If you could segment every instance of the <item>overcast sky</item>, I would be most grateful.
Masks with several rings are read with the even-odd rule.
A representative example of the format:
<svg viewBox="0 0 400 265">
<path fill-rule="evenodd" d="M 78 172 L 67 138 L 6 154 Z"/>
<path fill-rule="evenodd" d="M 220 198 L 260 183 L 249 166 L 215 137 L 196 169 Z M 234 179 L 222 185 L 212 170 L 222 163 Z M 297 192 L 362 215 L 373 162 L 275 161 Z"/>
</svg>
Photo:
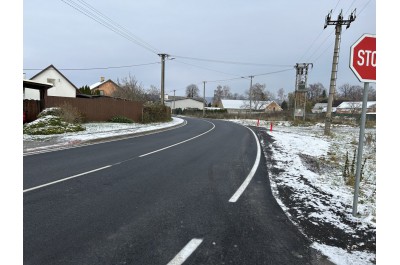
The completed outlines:
<svg viewBox="0 0 400 265">
<path fill-rule="evenodd" d="M 133 75 L 146 89 L 153 85 L 160 88 L 161 68 L 159 53 L 169 54 L 175 60 L 166 60 L 165 93 L 172 94 L 175 89 L 177 95 L 184 95 L 186 86 L 192 83 L 198 85 L 202 95 L 203 81 L 207 81 L 206 86 L 206 96 L 212 96 L 217 85 L 229 85 L 232 91 L 243 95 L 250 85 L 250 79 L 239 78 L 254 75 L 253 83 L 266 84 L 266 89 L 274 93 L 280 88 L 284 88 L 286 94 L 294 91 L 295 77 L 294 64 L 299 63 L 313 63 L 313 67 L 309 73 L 308 84 L 320 82 L 328 90 L 330 78 L 335 37 L 333 25 L 324 29 L 325 16 L 332 10 L 332 19 L 336 19 L 342 9 L 345 20 L 356 7 L 356 19 L 348 29 L 343 27 L 337 83 L 337 87 L 347 82 L 353 85 L 362 85 L 349 68 L 349 58 L 350 46 L 365 33 L 376 34 L 376 0 L 305 0 L 301 1 L 289 0 L 270 1 L 266 0 L 241 1 L 237 0 L 167 0 L 126 1 L 62 0 L 49 1 L 43 0 L 23 1 L 23 71 L 28 79 L 41 70 L 52 64 L 77 86 L 90 85 L 99 81 L 101 76 L 114 81 Z M 84 70 L 63 70 L 76 69 L 105 68 L 110 69 Z M 88 17 L 88 11 L 95 15 L 95 19 Z M 104 25 L 114 26 L 113 31 Z"/>
</svg>

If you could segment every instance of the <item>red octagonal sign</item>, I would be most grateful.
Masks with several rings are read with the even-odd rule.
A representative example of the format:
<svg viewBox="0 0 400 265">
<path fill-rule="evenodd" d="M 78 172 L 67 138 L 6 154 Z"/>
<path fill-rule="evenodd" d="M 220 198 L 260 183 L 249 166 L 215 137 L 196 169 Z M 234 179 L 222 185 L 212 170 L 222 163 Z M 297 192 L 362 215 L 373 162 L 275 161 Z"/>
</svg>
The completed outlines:
<svg viewBox="0 0 400 265">
<path fill-rule="evenodd" d="M 364 34 L 361 38 L 352 45 L 350 49 L 350 67 L 354 73 L 361 82 L 376 82 L 376 39 L 375 35 L 369 34 Z"/>
</svg>

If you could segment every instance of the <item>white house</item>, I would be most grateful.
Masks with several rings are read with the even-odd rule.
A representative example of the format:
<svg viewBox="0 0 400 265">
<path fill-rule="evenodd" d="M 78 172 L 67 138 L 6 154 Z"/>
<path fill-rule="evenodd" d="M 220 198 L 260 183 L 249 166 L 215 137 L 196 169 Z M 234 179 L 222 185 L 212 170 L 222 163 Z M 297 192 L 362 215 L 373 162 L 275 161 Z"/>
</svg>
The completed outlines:
<svg viewBox="0 0 400 265">
<path fill-rule="evenodd" d="M 326 112 L 328 104 L 329 103 L 316 103 L 312 109 L 311 112 L 314 113 L 319 113 Z"/>
<path fill-rule="evenodd" d="M 346 113 L 350 114 L 361 113 L 362 109 L 362 102 L 360 101 L 356 101 L 358 102 L 342 102 L 338 107 L 337 105 L 336 112 L 339 113 Z M 367 104 L 367 112 L 376 112 L 376 101 L 368 101 Z"/>
<path fill-rule="evenodd" d="M 58 70 L 52 65 L 49 66 L 32 77 L 30 80 L 38 82 L 43 83 L 51 84 L 52 86 L 47 92 L 47 96 L 70 97 L 75 98 L 78 92 L 78 88 L 71 82 Z M 38 90 L 26 88 L 24 92 L 24 99 L 40 100 L 40 95 Z"/>
<path fill-rule="evenodd" d="M 183 110 L 186 109 L 198 109 L 203 110 L 204 104 L 203 106 L 203 102 L 204 102 L 202 98 L 189 98 L 176 96 L 176 97 L 171 96 L 167 96 L 169 97 L 164 101 L 166 106 L 170 107 L 172 109 L 177 109 L 179 108 Z"/>
<path fill-rule="evenodd" d="M 218 107 L 228 110 L 226 111 L 229 113 L 242 113 L 250 111 L 250 101 L 248 100 L 227 100 L 223 99 L 219 102 Z M 253 101 L 252 104 L 251 109 L 254 111 L 262 111 L 267 112 L 282 111 L 282 108 L 274 101 Z"/>
</svg>

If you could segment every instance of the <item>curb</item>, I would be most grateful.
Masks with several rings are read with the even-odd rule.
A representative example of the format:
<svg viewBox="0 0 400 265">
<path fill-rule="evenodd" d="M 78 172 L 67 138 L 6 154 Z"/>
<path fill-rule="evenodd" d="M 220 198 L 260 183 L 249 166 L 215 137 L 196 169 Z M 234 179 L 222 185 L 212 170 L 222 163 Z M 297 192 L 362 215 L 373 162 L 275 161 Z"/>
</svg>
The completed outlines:
<svg viewBox="0 0 400 265">
<path fill-rule="evenodd" d="M 51 145 L 33 148 L 31 148 L 28 150 L 23 149 L 23 155 L 27 155 L 32 154 L 43 152 L 48 152 L 58 150 L 61 148 L 65 149 L 83 146 L 88 145 L 121 140 L 138 137 L 148 135 L 154 134 L 162 132 L 179 128 L 184 126 L 188 123 L 184 119 L 183 122 L 179 124 L 168 127 L 152 130 L 140 132 L 132 133 L 125 134 L 99 138 L 95 139 L 85 140 L 74 142 L 70 142 Z"/>
</svg>

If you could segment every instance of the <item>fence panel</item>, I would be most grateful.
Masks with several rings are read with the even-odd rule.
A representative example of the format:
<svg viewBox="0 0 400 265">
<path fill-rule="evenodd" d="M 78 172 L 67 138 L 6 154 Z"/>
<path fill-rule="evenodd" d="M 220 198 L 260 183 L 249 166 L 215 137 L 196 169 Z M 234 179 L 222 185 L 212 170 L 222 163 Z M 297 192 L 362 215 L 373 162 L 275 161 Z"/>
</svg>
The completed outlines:
<svg viewBox="0 0 400 265">
<path fill-rule="evenodd" d="M 130 100 L 119 99 L 108 97 L 80 98 L 73 98 L 61 97 L 47 96 L 45 99 L 45 108 L 56 107 L 60 107 L 65 104 L 67 104 L 78 109 L 79 112 L 83 115 L 86 122 L 103 121 L 107 121 L 116 116 L 122 116 L 130 119 L 136 122 L 142 122 L 142 116 L 143 102 L 129 101 Z"/>
<path fill-rule="evenodd" d="M 37 115 L 39 114 L 40 110 L 40 101 L 36 100 L 23 100 L 23 111 L 25 115 L 25 122 L 31 122 L 37 119 Z"/>
</svg>

